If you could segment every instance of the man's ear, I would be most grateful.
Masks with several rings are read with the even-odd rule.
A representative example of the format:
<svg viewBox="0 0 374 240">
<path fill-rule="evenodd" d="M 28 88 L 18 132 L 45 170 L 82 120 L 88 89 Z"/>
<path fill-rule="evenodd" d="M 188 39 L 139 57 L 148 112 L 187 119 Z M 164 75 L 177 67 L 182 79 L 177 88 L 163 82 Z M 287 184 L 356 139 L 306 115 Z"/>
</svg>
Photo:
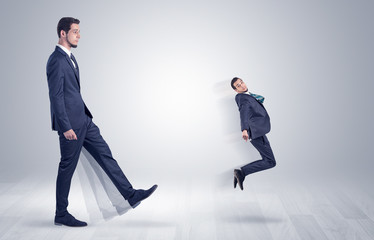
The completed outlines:
<svg viewBox="0 0 374 240">
<path fill-rule="evenodd" d="M 60 31 L 60 36 L 62 37 L 66 37 L 66 32 L 63 30 Z"/>
<path fill-rule="evenodd" d="M 233 89 L 238 93 L 239 93 L 238 89 Z"/>
</svg>

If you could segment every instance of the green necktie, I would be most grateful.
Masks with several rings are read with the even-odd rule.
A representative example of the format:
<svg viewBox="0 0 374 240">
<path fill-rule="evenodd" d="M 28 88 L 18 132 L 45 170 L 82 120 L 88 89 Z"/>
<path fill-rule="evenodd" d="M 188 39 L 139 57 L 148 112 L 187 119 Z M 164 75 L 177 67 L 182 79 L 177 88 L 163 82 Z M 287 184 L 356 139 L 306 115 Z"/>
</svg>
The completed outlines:
<svg viewBox="0 0 374 240">
<path fill-rule="evenodd" d="M 255 97 L 257 101 L 260 101 L 258 102 L 263 103 L 265 98 L 263 96 L 255 94 L 249 92 L 249 95 Z"/>
</svg>

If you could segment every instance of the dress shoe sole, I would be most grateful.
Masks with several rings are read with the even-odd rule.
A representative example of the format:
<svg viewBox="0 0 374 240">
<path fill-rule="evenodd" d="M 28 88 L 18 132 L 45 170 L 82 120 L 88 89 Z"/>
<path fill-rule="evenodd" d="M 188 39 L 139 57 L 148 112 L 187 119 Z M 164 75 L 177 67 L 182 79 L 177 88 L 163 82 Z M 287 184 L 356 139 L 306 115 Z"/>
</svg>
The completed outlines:
<svg viewBox="0 0 374 240">
<path fill-rule="evenodd" d="M 87 225 L 88 224 L 84 225 L 78 225 L 72 226 L 60 223 L 56 222 L 54 222 L 54 225 L 59 226 L 75 227 L 86 227 Z"/>
<path fill-rule="evenodd" d="M 141 201 L 140 201 L 136 203 L 131 207 L 134 209 L 139 205 L 140 205 Z"/>
</svg>

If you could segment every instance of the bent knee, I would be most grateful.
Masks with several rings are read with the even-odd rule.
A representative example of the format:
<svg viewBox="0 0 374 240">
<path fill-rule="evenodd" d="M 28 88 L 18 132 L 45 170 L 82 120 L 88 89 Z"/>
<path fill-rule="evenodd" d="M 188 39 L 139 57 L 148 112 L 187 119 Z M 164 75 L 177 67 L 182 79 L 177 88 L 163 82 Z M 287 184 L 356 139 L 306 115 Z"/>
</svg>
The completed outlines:
<svg viewBox="0 0 374 240">
<path fill-rule="evenodd" d="M 272 159 L 268 161 L 269 167 L 272 168 L 276 166 L 276 161 L 273 159 Z"/>
</svg>

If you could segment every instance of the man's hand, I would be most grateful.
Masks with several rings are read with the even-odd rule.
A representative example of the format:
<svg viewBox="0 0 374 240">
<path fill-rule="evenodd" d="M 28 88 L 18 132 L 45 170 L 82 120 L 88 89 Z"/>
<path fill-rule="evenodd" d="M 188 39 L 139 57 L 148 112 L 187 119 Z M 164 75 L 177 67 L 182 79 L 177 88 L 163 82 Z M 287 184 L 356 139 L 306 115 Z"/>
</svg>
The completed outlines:
<svg viewBox="0 0 374 240">
<path fill-rule="evenodd" d="M 77 140 L 77 137 L 75 133 L 72 129 L 69 130 L 63 133 L 66 139 L 71 140 Z"/>
<path fill-rule="evenodd" d="M 242 135 L 243 139 L 246 141 L 250 138 L 249 137 L 247 130 L 243 130 Z"/>
</svg>

